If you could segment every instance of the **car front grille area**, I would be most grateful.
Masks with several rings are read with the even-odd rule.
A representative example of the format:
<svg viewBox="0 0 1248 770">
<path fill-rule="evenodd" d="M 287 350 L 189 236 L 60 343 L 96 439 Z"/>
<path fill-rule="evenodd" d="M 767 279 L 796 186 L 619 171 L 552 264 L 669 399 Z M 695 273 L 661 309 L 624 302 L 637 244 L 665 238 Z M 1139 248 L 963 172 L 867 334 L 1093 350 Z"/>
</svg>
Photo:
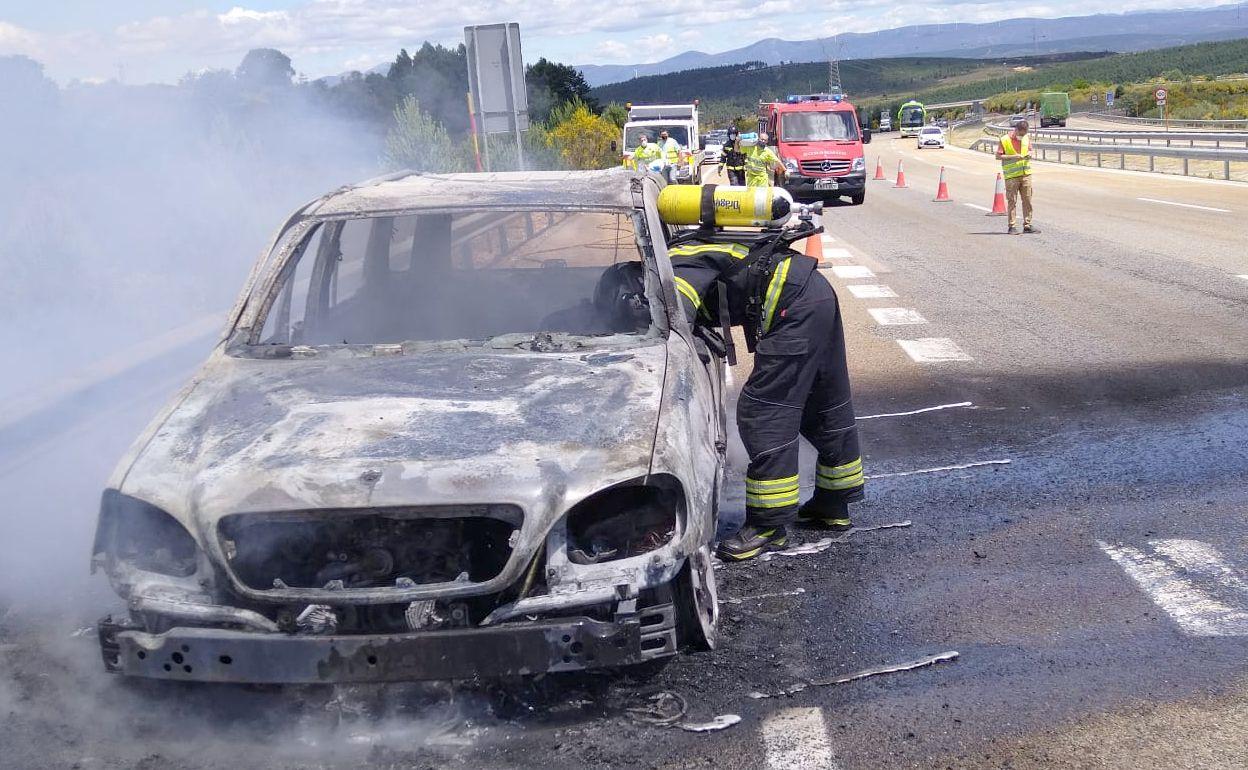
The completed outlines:
<svg viewBox="0 0 1248 770">
<path fill-rule="evenodd" d="M 293 588 L 334 590 L 383 587 L 408 588 L 418 585 L 458 581 L 484 582 L 500 574 L 511 554 L 511 541 L 522 520 L 522 513 L 514 506 L 449 506 L 424 508 L 321 510 L 295 513 L 237 514 L 223 518 L 219 525 L 219 537 L 231 571 L 243 585 L 258 591 Z"/>
<path fill-rule="evenodd" d="M 828 160 L 804 160 L 800 162 L 799 167 L 803 175 L 810 176 L 827 176 L 844 174 L 850 170 L 852 161 L 827 159 Z"/>
</svg>

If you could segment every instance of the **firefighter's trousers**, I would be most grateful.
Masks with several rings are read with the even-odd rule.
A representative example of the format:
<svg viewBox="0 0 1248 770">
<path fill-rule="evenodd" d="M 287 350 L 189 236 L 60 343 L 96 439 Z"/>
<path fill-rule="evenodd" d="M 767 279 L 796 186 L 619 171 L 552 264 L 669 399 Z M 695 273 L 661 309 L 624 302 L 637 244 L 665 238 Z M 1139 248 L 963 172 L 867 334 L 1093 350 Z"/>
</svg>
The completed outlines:
<svg viewBox="0 0 1248 770">
<path fill-rule="evenodd" d="M 738 428 L 750 460 L 747 475 L 747 523 L 765 527 L 793 522 L 799 502 L 799 436 L 807 439 L 818 452 L 815 486 L 815 504 L 857 500 L 863 497 L 863 474 L 848 374 L 842 323 L 835 291 L 817 270 L 757 345 L 753 371 L 742 390 L 737 409 Z"/>
</svg>

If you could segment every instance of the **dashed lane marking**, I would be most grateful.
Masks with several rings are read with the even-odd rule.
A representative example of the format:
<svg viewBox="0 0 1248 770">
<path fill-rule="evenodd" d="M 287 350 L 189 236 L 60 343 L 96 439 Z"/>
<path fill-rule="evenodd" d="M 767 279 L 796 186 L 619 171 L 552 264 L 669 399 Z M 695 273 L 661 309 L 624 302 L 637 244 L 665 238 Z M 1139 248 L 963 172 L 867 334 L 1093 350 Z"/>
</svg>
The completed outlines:
<svg viewBox="0 0 1248 770">
<path fill-rule="evenodd" d="M 904 308 L 869 308 L 868 313 L 881 325 L 915 325 L 928 323 L 926 319 L 915 310 Z"/>
<path fill-rule="evenodd" d="M 844 248 L 830 247 L 825 243 L 822 255 L 824 259 L 850 259 L 852 256 L 849 250 Z"/>
<path fill-rule="evenodd" d="M 1186 634 L 1193 636 L 1248 636 L 1248 582 L 1213 546 L 1194 540 L 1164 539 L 1148 541 L 1152 552 L 1121 544 L 1113 545 L 1098 540 L 1097 544 L 1149 597 L 1156 605 L 1163 609 Z"/>
<path fill-rule="evenodd" d="M 838 278 L 847 279 L 867 279 L 876 277 L 874 273 L 869 267 L 854 265 L 837 265 L 832 268 L 833 272 Z"/>
<path fill-rule="evenodd" d="M 947 362 L 958 361 L 972 361 L 973 359 L 967 354 L 954 342 L 947 338 L 922 338 L 911 340 L 897 340 L 897 342 L 914 361 L 921 363 Z"/>
<path fill-rule="evenodd" d="M 1194 204 L 1184 203 L 1144 197 L 1137 197 L 1137 200 L 1146 202 L 1207 211 L 1222 213 L 1232 213 L 1231 210 Z"/>
<path fill-rule="evenodd" d="M 809 707 L 784 709 L 767 717 L 760 728 L 765 751 L 766 763 L 769 770 L 838 770 L 839 766 L 834 759 L 831 744 L 821 709 Z"/>
<path fill-rule="evenodd" d="M 991 212 L 991 208 L 972 203 L 964 202 L 963 205 L 974 209 L 986 212 Z"/>
<path fill-rule="evenodd" d="M 1248 274 L 1240 274 L 1235 277 L 1245 280 L 1248 280 Z"/>
<path fill-rule="evenodd" d="M 898 297 L 896 292 L 886 285 L 880 285 L 868 284 L 866 285 L 849 285 L 846 287 L 855 298 L 864 299 L 889 298 L 894 298 Z"/>
</svg>

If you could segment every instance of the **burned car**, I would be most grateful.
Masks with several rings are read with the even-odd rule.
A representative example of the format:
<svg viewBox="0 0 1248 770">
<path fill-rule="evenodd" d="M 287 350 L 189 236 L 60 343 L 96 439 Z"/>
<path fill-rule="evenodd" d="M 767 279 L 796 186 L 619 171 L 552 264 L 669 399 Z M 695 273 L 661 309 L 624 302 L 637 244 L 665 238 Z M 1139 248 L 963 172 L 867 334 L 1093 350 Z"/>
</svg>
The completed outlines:
<svg viewBox="0 0 1248 770">
<path fill-rule="evenodd" d="M 716 644 L 718 608 L 711 558 L 724 456 L 723 364 L 692 331 L 678 303 L 655 200 L 661 183 L 653 177 L 616 171 L 389 176 L 339 190 L 305 205 L 286 222 L 253 270 L 223 335 L 207 360 L 128 451 L 103 494 L 92 564 L 106 573 L 128 612 L 101 620 L 99 636 L 106 669 L 128 675 L 185 680 L 283 683 L 499 677 L 637 664 Z"/>
</svg>

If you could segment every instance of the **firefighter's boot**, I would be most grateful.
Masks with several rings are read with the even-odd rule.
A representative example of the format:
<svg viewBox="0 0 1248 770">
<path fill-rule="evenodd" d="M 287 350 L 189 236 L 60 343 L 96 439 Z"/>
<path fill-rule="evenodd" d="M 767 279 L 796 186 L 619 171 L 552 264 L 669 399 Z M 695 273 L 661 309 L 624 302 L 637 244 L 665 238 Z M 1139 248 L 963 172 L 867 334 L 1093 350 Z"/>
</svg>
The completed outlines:
<svg viewBox="0 0 1248 770">
<path fill-rule="evenodd" d="M 745 524 L 738 532 L 718 544 L 717 553 L 720 558 L 730 561 L 744 561 L 754 558 L 767 551 L 779 550 L 787 544 L 787 529 L 784 525 L 768 526 L 767 527 Z"/>
<path fill-rule="evenodd" d="M 817 495 L 800 507 L 797 516 L 798 523 L 807 526 L 829 529 L 835 531 L 846 531 L 852 528 L 848 508 L 848 504 L 844 499 L 821 500 Z"/>
</svg>

